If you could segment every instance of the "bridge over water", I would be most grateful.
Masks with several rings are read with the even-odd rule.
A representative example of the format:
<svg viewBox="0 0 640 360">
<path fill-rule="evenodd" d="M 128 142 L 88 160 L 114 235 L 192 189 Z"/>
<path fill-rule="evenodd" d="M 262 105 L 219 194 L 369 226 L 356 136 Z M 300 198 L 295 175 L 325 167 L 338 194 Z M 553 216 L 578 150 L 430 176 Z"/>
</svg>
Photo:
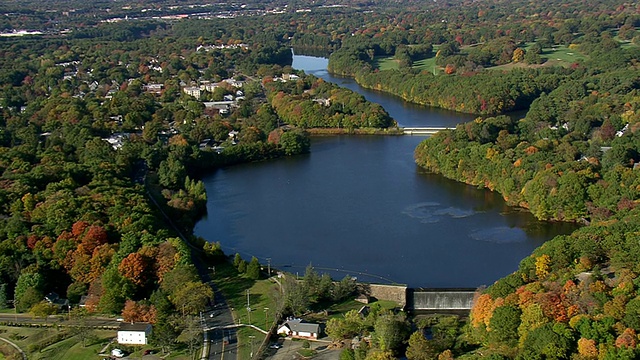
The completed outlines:
<svg viewBox="0 0 640 360">
<path fill-rule="evenodd" d="M 450 127 L 404 127 L 402 129 L 405 135 L 424 135 L 422 136 L 432 135 L 440 131 L 444 130 L 451 129 Z"/>
<path fill-rule="evenodd" d="M 432 289 L 407 289 L 407 298 L 406 309 L 412 311 L 468 311 L 472 308 L 474 296 L 477 289 L 463 288 L 434 288 Z"/>
</svg>

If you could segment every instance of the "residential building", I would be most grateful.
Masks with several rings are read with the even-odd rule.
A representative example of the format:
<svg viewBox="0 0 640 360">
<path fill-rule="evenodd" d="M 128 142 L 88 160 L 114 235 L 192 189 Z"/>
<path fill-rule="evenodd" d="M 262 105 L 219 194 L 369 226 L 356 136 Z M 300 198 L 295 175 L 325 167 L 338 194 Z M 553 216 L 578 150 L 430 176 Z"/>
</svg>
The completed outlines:
<svg viewBox="0 0 640 360">
<path fill-rule="evenodd" d="M 152 325 L 148 323 L 121 323 L 117 333 L 117 340 L 119 344 L 141 345 L 145 345 L 147 344 L 152 331 Z"/>
<path fill-rule="evenodd" d="M 304 320 L 297 318 L 287 320 L 283 325 L 278 328 L 277 333 L 282 335 L 289 336 L 293 338 L 309 339 L 313 340 L 317 340 L 320 334 L 320 324 L 302 322 Z"/>
</svg>

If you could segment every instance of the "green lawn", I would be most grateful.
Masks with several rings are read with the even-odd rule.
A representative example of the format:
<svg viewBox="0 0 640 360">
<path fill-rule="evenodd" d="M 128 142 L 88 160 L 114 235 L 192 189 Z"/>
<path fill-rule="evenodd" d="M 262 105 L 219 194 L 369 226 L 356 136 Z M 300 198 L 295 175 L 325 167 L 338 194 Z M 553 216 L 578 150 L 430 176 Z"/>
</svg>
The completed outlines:
<svg viewBox="0 0 640 360">
<path fill-rule="evenodd" d="M 372 64 L 376 68 L 383 70 L 389 70 L 398 69 L 398 62 L 392 57 L 376 57 Z M 440 67 L 435 64 L 435 56 L 432 57 L 416 61 L 413 64 L 413 68 L 421 70 L 426 70 L 432 72 L 441 72 Z"/>
<path fill-rule="evenodd" d="M 223 293 L 229 305 L 233 310 L 235 322 L 245 324 L 251 324 L 265 330 L 274 324 L 277 306 L 276 302 L 280 297 L 279 286 L 273 280 L 263 279 L 257 281 L 249 279 L 239 273 L 231 263 L 216 264 L 216 273 L 214 277 L 217 286 Z M 254 351 L 256 351 L 266 336 L 252 328 L 238 328 L 237 336 L 240 347 L 240 358 L 244 359 L 248 358 L 251 351 L 251 341 L 254 342 Z M 247 310 L 247 290 L 248 290 L 251 313 Z M 248 336 L 255 336 L 253 340 Z"/>
<path fill-rule="evenodd" d="M 86 341 L 86 347 L 83 347 L 80 339 L 63 329 L 49 328 L 5 327 L 0 327 L 0 331 L 2 331 L 2 336 L 16 343 L 22 350 L 26 352 L 29 359 L 36 360 L 44 359 L 53 360 L 79 360 L 95 358 L 101 349 L 112 339 L 116 336 L 116 331 L 100 330 L 93 331 L 93 339 Z"/>
<path fill-rule="evenodd" d="M 239 359 L 250 359 L 251 352 L 253 351 L 255 355 L 259 349 L 265 338 L 264 334 L 252 328 L 247 327 L 243 327 L 238 329 L 237 333 L 238 341 L 238 349 Z"/>
<path fill-rule="evenodd" d="M 399 68 L 398 63 L 394 58 L 395 57 L 391 56 L 389 57 L 376 57 L 373 61 L 372 65 L 376 68 L 380 69 L 381 70 L 392 70 L 397 69 Z"/>
<path fill-rule="evenodd" d="M 557 46 L 552 48 L 544 48 L 541 57 L 546 60 L 550 62 L 557 62 L 563 65 L 568 65 L 575 62 L 582 61 L 588 58 L 575 49 L 570 49 L 565 46 Z"/>
<path fill-rule="evenodd" d="M 252 324 L 261 328 L 270 327 L 274 320 L 276 307 L 276 303 L 275 299 L 279 296 L 279 289 L 278 285 L 270 280 L 264 279 L 256 281 L 247 278 L 239 274 L 232 264 L 226 263 L 216 265 L 216 272 L 214 280 L 219 288 L 223 293 L 230 307 L 232 307 L 237 321 L 246 324 Z M 249 317 L 247 309 L 247 289 L 249 292 L 249 305 L 252 310 Z M 264 318 L 268 316 L 268 321 Z"/>
</svg>

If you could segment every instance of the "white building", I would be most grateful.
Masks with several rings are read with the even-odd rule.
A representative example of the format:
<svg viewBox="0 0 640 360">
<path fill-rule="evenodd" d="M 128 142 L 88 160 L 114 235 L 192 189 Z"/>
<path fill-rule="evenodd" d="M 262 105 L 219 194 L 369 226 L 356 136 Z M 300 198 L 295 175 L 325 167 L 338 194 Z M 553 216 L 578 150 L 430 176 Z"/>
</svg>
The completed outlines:
<svg viewBox="0 0 640 360">
<path fill-rule="evenodd" d="M 151 334 L 152 329 L 152 325 L 148 323 L 121 323 L 119 329 L 117 333 L 117 339 L 119 344 L 142 345 L 146 345 Z"/>
<path fill-rule="evenodd" d="M 199 99 L 201 95 L 201 91 L 200 87 L 185 87 L 184 89 L 183 87 L 183 92 L 198 99 Z"/>
<path fill-rule="evenodd" d="M 308 339 L 317 340 L 320 334 L 320 328 L 319 324 L 309 323 L 304 323 L 301 319 L 295 318 L 297 319 L 291 319 L 287 321 L 282 325 L 278 328 L 277 333 L 279 334 L 296 338 Z"/>
</svg>

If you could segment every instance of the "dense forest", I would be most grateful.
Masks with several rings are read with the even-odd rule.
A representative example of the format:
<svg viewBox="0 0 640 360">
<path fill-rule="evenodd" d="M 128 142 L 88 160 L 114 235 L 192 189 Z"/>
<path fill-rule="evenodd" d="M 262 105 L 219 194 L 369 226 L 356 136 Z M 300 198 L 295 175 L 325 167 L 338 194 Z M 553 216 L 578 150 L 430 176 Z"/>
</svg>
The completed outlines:
<svg viewBox="0 0 640 360">
<path fill-rule="evenodd" d="M 212 263 L 225 260 L 219 244 L 190 236 L 194 222 L 206 211 L 207 194 L 198 176 L 224 166 L 310 152 L 309 127 L 386 128 L 395 124 L 383 109 L 356 94 L 291 69 L 291 46 L 273 34 L 260 32 L 258 20 L 248 28 L 241 20 L 174 22 L 147 20 L 118 23 L 103 22 L 93 26 L 79 25 L 70 32 L 20 37 L 0 37 L 0 265 L 0 308 L 15 307 L 15 312 L 54 313 L 59 310 L 45 301 L 45 295 L 54 292 L 90 314 L 120 314 L 128 321 L 147 321 L 155 324 L 153 342 L 164 349 L 175 346 L 177 336 L 188 328 L 189 315 L 197 315 L 213 298 L 212 289 L 200 279 L 193 254 Z"/>
</svg>

